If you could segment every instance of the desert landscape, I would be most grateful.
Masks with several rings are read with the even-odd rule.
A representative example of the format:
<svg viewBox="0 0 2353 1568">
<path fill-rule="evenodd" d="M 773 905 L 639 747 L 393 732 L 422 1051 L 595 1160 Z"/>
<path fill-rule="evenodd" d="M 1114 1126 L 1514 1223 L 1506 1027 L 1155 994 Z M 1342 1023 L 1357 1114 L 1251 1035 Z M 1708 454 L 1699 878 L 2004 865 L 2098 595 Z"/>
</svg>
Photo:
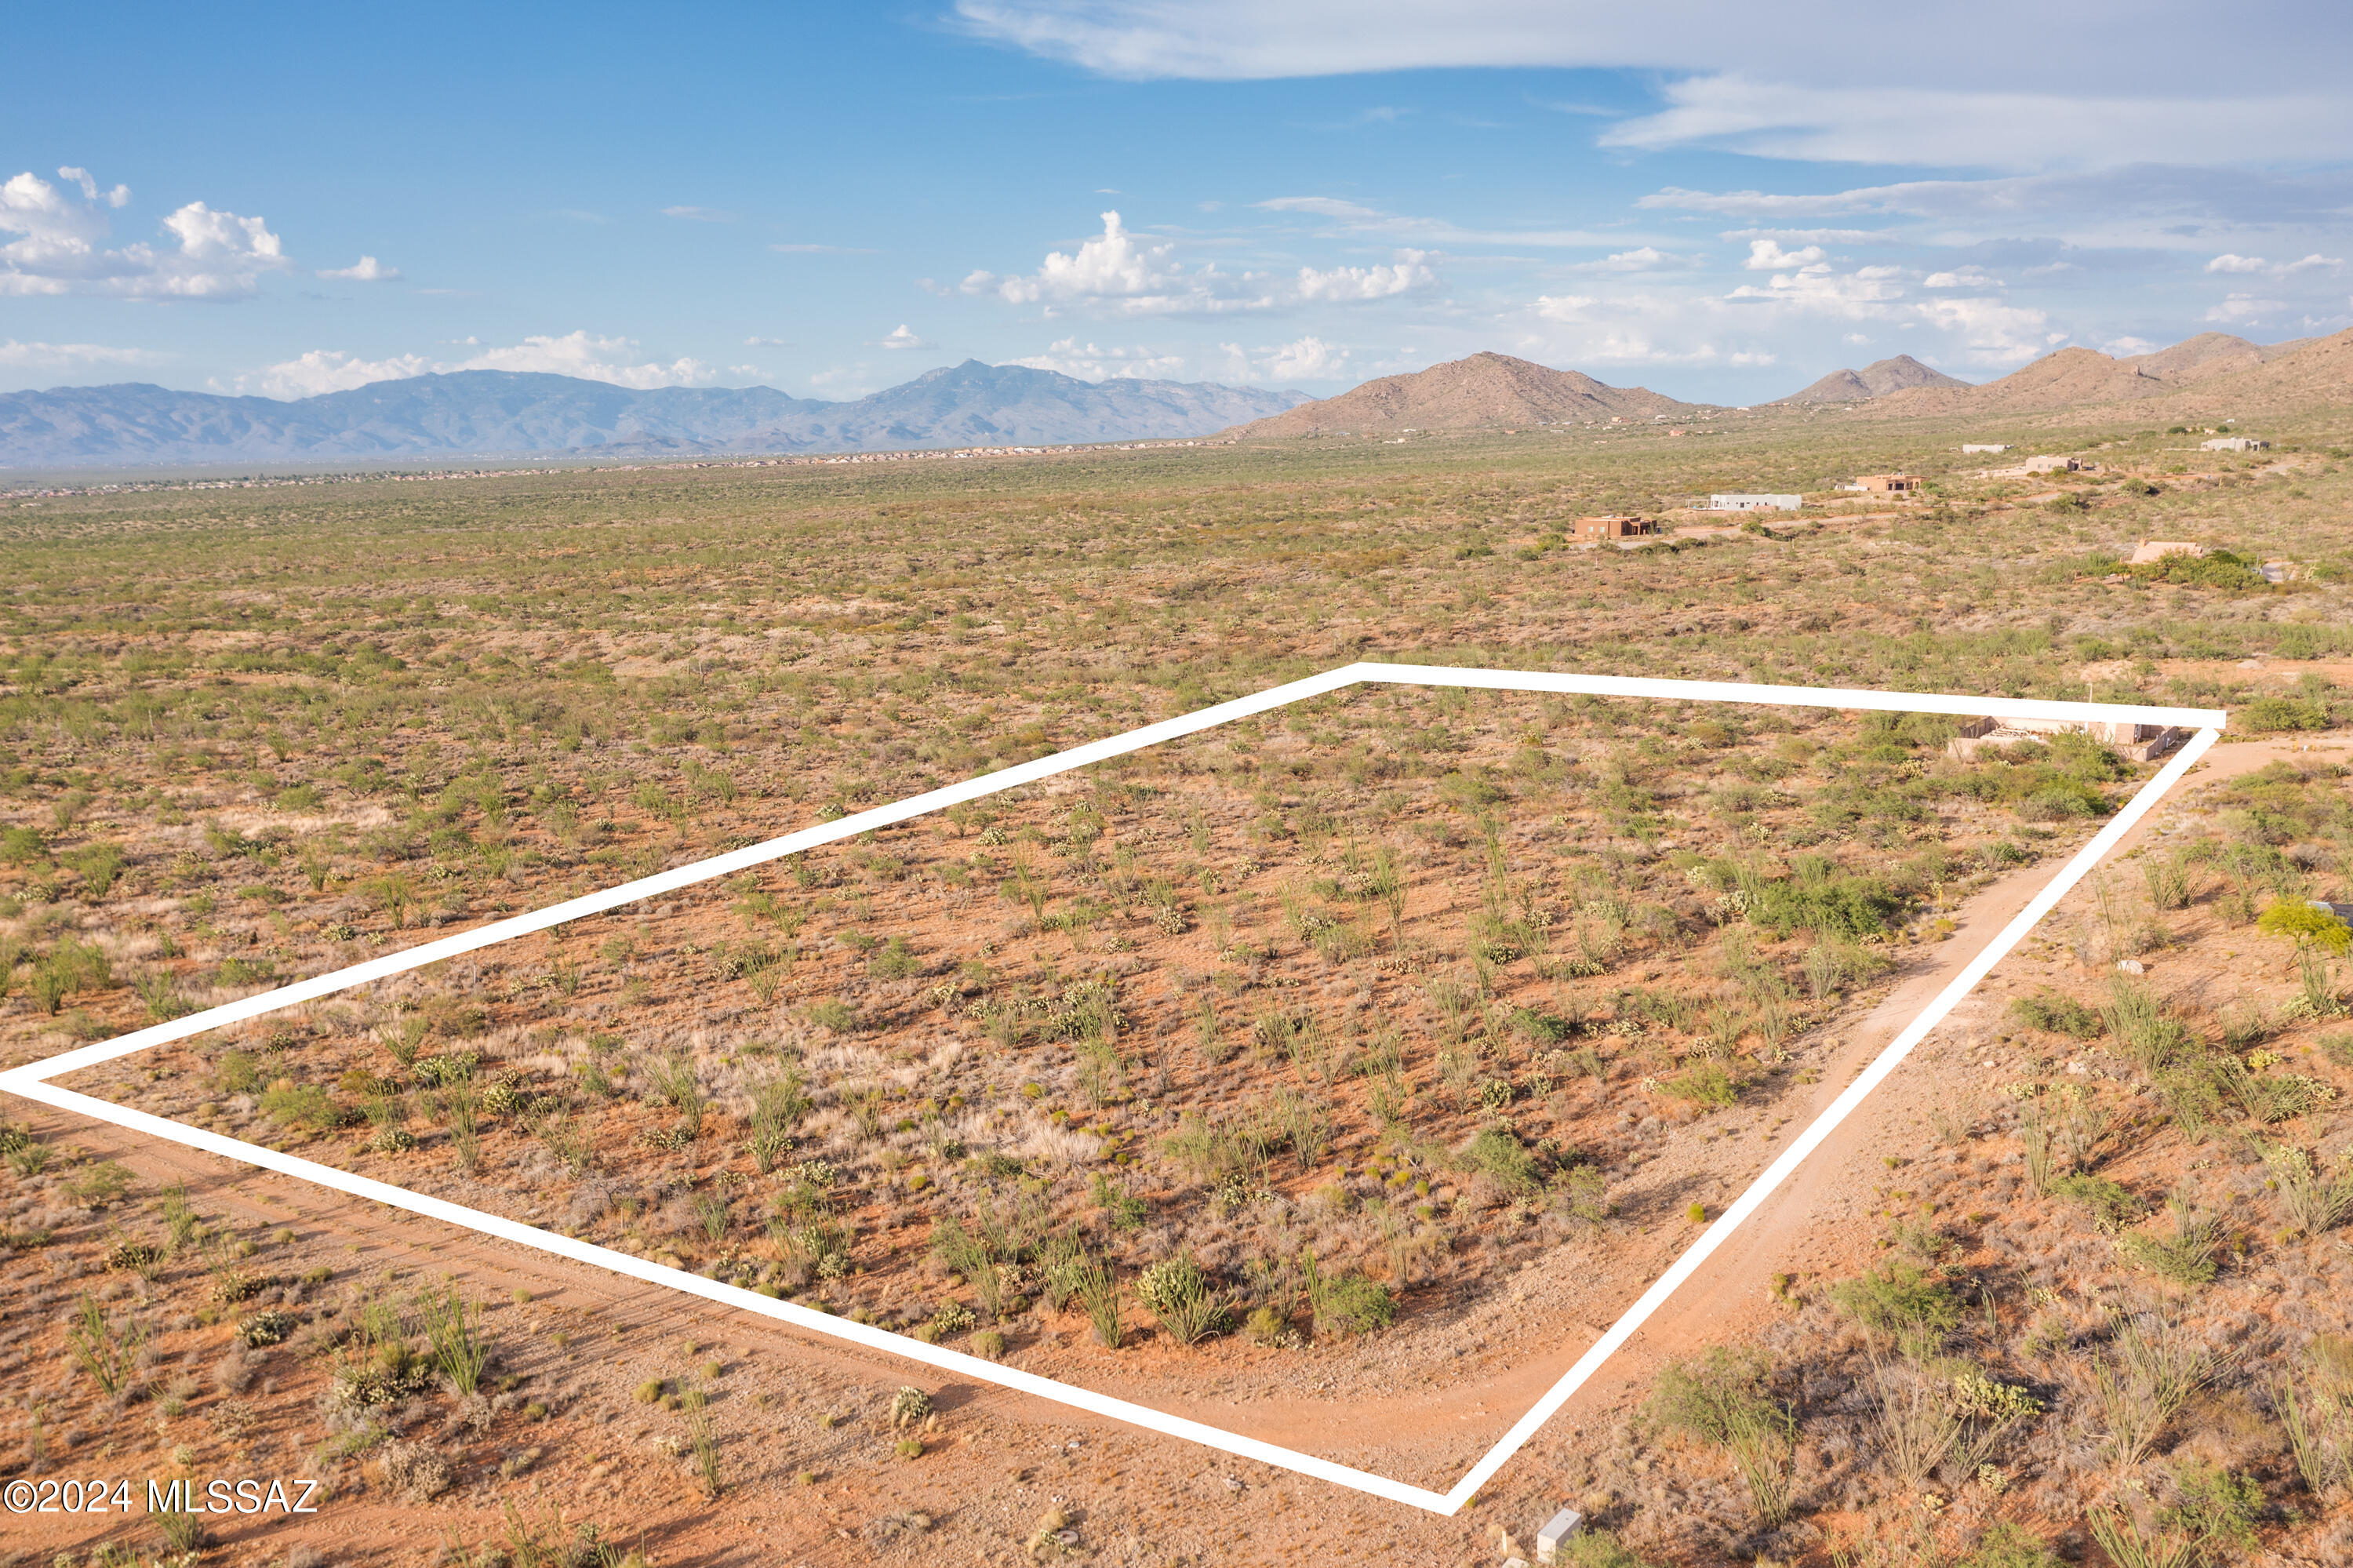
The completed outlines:
<svg viewBox="0 0 2353 1568">
<path fill-rule="evenodd" d="M 2277 348 L 2200 340 L 2130 366 L 2075 349 L 1976 389 L 1874 367 L 1781 404 L 1703 409 L 1488 355 L 1292 410 L 1210 443 L 840 466 L 674 465 L 279 487 L 34 485 L 0 502 L 0 1051 L 13 1065 L 1357 659 L 2228 707 L 2231 729 L 2179 787 L 1458 1518 L 1439 1519 L 36 1106 L 7 1108 L 7 1485 L 310 1478 L 318 1513 L 66 1512 L 12 1520 L 16 1560 L 448 1563 L 1506 1561 L 1562 1506 L 1587 1517 L 1565 1558 L 1592 1568 L 1718 1564 L 2330 1563 L 2353 1550 L 2353 1329 L 2344 1288 L 2353 1034 L 2341 902 L 2352 901 L 2344 338 Z M 1973 745 L 1951 717 L 1359 687 L 86 1071 L 76 1090 L 1423 1486 L 1451 1485 L 2158 766 L 2081 733 Z M 1656 533 L 1582 547 L 1578 517 L 1639 514 Z M 1788 491 L 1795 513 L 1712 513 L 1709 493 Z M 1897 494 L 1841 488 L 1886 471 L 1923 482 Z"/>
</svg>

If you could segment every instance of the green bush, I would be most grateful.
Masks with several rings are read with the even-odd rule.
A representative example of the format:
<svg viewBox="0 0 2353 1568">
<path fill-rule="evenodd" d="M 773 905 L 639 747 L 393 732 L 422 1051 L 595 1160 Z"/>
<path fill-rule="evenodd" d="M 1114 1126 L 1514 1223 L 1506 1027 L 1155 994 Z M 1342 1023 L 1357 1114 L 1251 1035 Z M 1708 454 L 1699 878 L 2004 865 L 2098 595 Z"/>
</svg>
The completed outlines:
<svg viewBox="0 0 2353 1568">
<path fill-rule="evenodd" d="M 2201 556 L 2186 553 L 2168 554 L 2156 561 L 2126 567 L 2126 571 L 2140 581 L 2239 591 L 2260 590 L 2269 586 L 2256 563 L 2227 550 L 2215 550 Z"/>
<path fill-rule="evenodd" d="M 1507 1128 L 1496 1127 L 1482 1130 L 1472 1139 L 1461 1154 L 1466 1168 L 1487 1176 L 1508 1192 L 1520 1195 L 1535 1191 L 1543 1183 L 1536 1157 L 1525 1147 L 1515 1133 Z"/>
<path fill-rule="evenodd" d="M 2261 696 L 2232 711 L 2230 729 L 2257 735 L 2327 728 L 2329 721 L 2326 710 L 2316 704 L 2278 695 Z"/>
<path fill-rule="evenodd" d="M 859 1026 L 858 1013 L 845 1000 L 828 999 L 814 1004 L 808 1009 L 808 1018 L 812 1023 L 837 1033 L 853 1033 Z"/>
<path fill-rule="evenodd" d="M 2047 1188 L 2049 1194 L 2084 1205 L 2103 1229 L 2117 1231 L 2139 1219 L 2146 1210 L 2141 1202 L 2131 1192 L 2112 1181 L 2093 1175 L 2079 1173 L 2054 1178 Z"/>
<path fill-rule="evenodd" d="M 1759 889 L 1747 913 L 1752 923 L 1773 930 L 1778 939 L 1786 939 L 1792 930 L 1812 930 L 1826 936 L 1861 937 L 1883 932 L 1903 906 L 1903 899 L 1883 881 L 1838 872 L 1812 880 L 1798 878 L 1767 883 Z"/>
<path fill-rule="evenodd" d="M 1960 1321 L 1960 1306 L 1947 1287 L 1913 1264 L 1895 1260 L 1881 1269 L 1832 1287 L 1832 1298 L 1868 1329 L 1896 1335 L 1923 1330 L 1943 1333 L 1951 1330 Z"/>
<path fill-rule="evenodd" d="M 327 1091 L 317 1086 L 298 1085 L 282 1080 L 264 1091 L 259 1103 L 264 1114 L 280 1124 L 319 1129 L 334 1127 L 338 1118 Z"/>
<path fill-rule="evenodd" d="M 1668 1095 L 1689 1101 L 1704 1108 L 1721 1108 L 1730 1107 L 1737 1101 L 1741 1086 L 1723 1064 L 1712 1058 L 1693 1062 L 1682 1072 L 1660 1082 L 1660 1089 Z"/>
<path fill-rule="evenodd" d="M 1956 1564 L 1954 1568 L 2062 1568 L 2062 1562 L 2037 1535 L 2014 1523 L 2005 1521 L 1995 1524 L 1979 1539 L 1971 1553 Z"/>
<path fill-rule="evenodd" d="M 253 1055 L 242 1050 L 231 1050 L 223 1054 L 216 1065 L 214 1079 L 219 1091 L 226 1094 L 249 1094 L 259 1086 L 259 1068 Z"/>
<path fill-rule="evenodd" d="M 1312 1252 L 1303 1255 L 1303 1275 L 1317 1333 L 1365 1334 L 1388 1328 L 1395 1322 L 1398 1309 L 1394 1297 L 1383 1286 L 1357 1275 L 1324 1276 Z"/>
<path fill-rule="evenodd" d="M 2084 1040 L 2098 1036 L 2105 1027 L 2099 1012 L 2075 1001 L 2049 992 L 2038 992 L 2034 997 L 2016 999 L 2010 1009 L 2011 1019 L 2020 1025 Z"/>
<path fill-rule="evenodd" d="M 1658 1568 L 1653 1562 L 1636 1553 L 1609 1530 L 1586 1530 L 1563 1543 L 1556 1561 L 1574 1568 Z"/>
</svg>

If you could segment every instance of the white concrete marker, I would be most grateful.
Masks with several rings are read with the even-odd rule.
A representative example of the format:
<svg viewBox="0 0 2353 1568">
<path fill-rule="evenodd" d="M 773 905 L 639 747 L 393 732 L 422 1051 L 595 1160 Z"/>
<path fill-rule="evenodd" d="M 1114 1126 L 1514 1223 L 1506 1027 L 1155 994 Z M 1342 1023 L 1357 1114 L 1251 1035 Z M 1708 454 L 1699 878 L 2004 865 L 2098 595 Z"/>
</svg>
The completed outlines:
<svg viewBox="0 0 2353 1568">
<path fill-rule="evenodd" d="M 1492 1477 L 2036 923 L 2182 776 L 2216 738 L 2228 715 L 2213 710 L 1359 662 L 465 932 L 0 1073 L 1 1091 L 701 1298 L 790 1325 L 1446 1516 L 1459 1511 Z M 627 905 L 1082 767 L 1360 683 L 1451 686 L 1667 700 L 2164 725 L 2200 731 L 2009 925 L 1451 1491 L 1442 1494 L 832 1316 L 563 1235 L 64 1089 L 52 1078 Z"/>
</svg>

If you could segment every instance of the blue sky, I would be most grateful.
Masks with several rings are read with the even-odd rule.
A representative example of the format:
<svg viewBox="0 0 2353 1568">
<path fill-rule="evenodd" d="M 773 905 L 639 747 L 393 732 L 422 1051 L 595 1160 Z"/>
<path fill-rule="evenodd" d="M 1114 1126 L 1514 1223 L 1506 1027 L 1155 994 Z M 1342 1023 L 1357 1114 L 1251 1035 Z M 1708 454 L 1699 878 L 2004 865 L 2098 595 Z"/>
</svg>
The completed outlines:
<svg viewBox="0 0 2353 1568">
<path fill-rule="evenodd" d="M 287 397 L 438 368 L 550 369 L 636 386 L 769 384 L 803 397 L 850 397 L 970 356 L 1066 370 L 1336 389 L 1487 348 L 1702 400 L 1751 401 L 1896 352 L 1981 380 L 2067 344 L 2127 354 L 2213 329 L 2274 342 L 2353 324 L 2353 119 L 2342 97 L 2353 32 L 2342 5 L 2126 4 L 1639 7 L 1567 1 L 905 0 L 892 6 L 161 6 L 16 8 L 0 143 L 0 389 L 128 380 Z"/>
</svg>

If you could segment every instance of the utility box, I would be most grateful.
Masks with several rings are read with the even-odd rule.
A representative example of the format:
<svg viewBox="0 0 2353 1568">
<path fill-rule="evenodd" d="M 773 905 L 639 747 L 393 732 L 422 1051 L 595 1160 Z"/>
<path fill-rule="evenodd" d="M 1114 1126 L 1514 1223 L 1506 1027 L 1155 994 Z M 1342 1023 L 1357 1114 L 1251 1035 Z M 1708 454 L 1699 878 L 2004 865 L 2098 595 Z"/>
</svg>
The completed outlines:
<svg viewBox="0 0 2353 1568">
<path fill-rule="evenodd" d="M 1558 1560 L 1561 1547 L 1570 1538 L 1582 1532 L 1584 1526 L 1582 1515 L 1576 1510 L 1565 1508 L 1557 1513 L 1541 1529 L 1536 1537 L 1538 1563 L 1553 1563 Z"/>
</svg>

